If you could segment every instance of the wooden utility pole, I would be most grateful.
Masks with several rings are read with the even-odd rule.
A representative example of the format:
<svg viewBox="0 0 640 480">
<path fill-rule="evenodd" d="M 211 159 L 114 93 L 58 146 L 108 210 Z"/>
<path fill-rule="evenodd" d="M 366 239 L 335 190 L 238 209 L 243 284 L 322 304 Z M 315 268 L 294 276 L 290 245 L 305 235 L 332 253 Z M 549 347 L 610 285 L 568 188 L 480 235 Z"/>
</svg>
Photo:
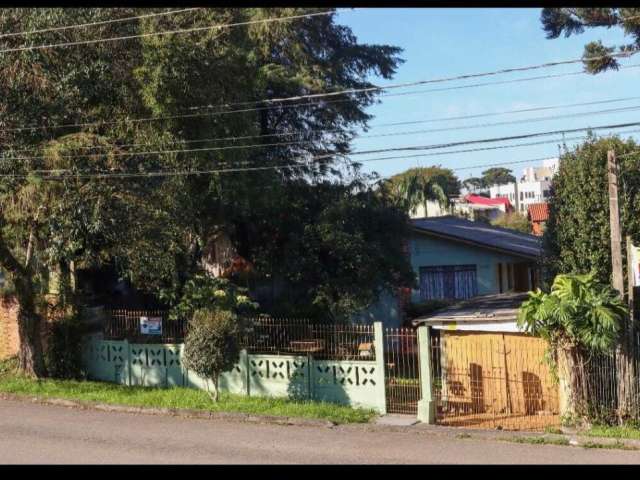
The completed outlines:
<svg viewBox="0 0 640 480">
<path fill-rule="evenodd" d="M 622 243 L 619 216 L 618 193 L 618 186 L 617 181 L 618 167 L 614 150 L 609 150 L 607 155 L 608 161 L 608 175 L 609 197 L 611 250 L 612 270 L 612 287 L 624 296 L 623 268 L 622 263 Z"/>
<path fill-rule="evenodd" d="M 609 206 L 610 210 L 610 228 L 612 271 L 612 286 L 624 297 L 625 291 L 624 284 L 622 258 L 622 241 L 619 214 L 619 203 L 617 177 L 618 173 L 618 167 L 615 152 L 609 149 L 607 157 L 608 165 Z M 622 325 L 620 339 L 616 352 L 617 389 L 618 409 L 618 419 L 620 423 L 624 421 L 632 407 L 631 403 L 634 378 L 633 371 L 633 360 L 630 334 L 633 317 L 631 317 Z"/>
</svg>

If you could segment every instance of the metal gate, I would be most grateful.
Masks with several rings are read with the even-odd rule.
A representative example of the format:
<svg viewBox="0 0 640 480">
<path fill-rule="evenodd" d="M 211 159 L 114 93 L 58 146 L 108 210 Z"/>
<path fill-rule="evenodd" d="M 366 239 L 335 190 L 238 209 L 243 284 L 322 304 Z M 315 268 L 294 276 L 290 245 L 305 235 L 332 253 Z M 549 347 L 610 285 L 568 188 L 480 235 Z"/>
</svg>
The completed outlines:
<svg viewBox="0 0 640 480">
<path fill-rule="evenodd" d="M 417 406 L 421 396 L 417 331 L 409 328 L 401 328 L 397 329 L 387 328 L 384 333 L 385 345 L 384 353 L 385 367 L 386 405 L 388 413 L 396 413 L 417 415 Z"/>
<path fill-rule="evenodd" d="M 551 374 L 549 365 L 545 360 L 546 345 L 543 340 L 523 334 L 494 332 L 455 332 L 435 331 L 431 337 L 432 393 L 436 404 L 436 422 L 442 425 L 511 430 L 542 430 L 548 427 L 555 427 L 560 425 L 558 387 Z"/>
</svg>

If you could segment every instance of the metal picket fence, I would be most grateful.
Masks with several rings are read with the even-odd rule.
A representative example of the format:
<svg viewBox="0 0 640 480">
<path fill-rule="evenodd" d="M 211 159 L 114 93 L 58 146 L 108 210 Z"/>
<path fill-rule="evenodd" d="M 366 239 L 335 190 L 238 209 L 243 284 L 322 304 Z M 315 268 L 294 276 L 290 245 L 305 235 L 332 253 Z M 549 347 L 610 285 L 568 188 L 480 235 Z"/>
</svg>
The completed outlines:
<svg viewBox="0 0 640 480">
<path fill-rule="evenodd" d="M 421 398 L 421 390 L 419 366 L 419 348 L 417 340 L 417 330 L 408 328 L 388 328 L 384 330 L 385 377 L 387 412 L 392 413 L 409 414 L 416 415 L 418 408 L 418 402 Z"/>
</svg>

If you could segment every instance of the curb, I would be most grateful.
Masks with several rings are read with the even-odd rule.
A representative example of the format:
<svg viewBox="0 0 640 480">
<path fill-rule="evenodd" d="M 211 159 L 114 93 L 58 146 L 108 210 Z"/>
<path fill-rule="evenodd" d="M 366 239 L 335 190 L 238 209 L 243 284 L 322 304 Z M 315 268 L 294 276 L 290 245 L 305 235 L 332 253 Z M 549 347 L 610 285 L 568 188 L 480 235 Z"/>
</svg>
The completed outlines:
<svg viewBox="0 0 640 480">
<path fill-rule="evenodd" d="M 337 424 L 328 420 L 320 420 L 297 417 L 285 417 L 266 415 L 249 414 L 234 412 L 214 412 L 201 410 L 166 408 L 129 406 L 117 404 L 109 404 L 96 402 L 71 400 L 59 398 L 52 398 L 4 393 L 0 393 L 0 400 L 27 401 L 38 404 L 59 406 L 78 409 L 133 414 L 167 416 L 213 420 L 223 420 L 239 422 L 265 424 L 274 424 L 292 426 L 306 426 L 332 428 Z"/>
</svg>

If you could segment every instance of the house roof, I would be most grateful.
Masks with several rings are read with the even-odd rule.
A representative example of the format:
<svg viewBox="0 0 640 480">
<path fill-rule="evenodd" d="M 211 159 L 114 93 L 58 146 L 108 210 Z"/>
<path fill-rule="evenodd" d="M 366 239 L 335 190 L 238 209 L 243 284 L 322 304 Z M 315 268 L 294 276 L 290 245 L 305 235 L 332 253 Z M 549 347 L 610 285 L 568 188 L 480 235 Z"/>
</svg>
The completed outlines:
<svg viewBox="0 0 640 480">
<path fill-rule="evenodd" d="M 542 203 L 533 203 L 528 206 L 528 214 L 531 221 L 536 222 L 540 222 L 547 221 L 549 217 L 549 212 L 548 203 L 544 202 Z"/>
<path fill-rule="evenodd" d="M 495 325 L 489 329 L 500 331 L 506 327 L 506 331 L 513 331 L 513 325 L 502 327 L 494 324 L 515 324 L 517 318 L 518 310 L 523 301 L 527 299 L 528 293 L 511 292 L 507 293 L 482 296 L 459 302 L 453 305 L 416 319 L 412 322 L 414 326 L 422 324 L 433 326 L 459 325 L 466 329 L 473 329 L 474 326 L 486 329 L 491 324 Z"/>
<path fill-rule="evenodd" d="M 489 198 L 482 196 L 473 194 L 469 194 L 464 197 L 465 201 L 469 203 L 476 204 L 498 207 L 504 205 L 506 209 L 510 209 L 512 206 L 508 198 L 504 197 L 493 198 Z"/>
<path fill-rule="evenodd" d="M 529 259 L 536 259 L 542 255 L 541 237 L 516 231 L 493 226 L 482 222 L 476 222 L 453 216 L 437 217 L 411 219 L 414 230 L 424 234 L 435 236 L 494 250 Z"/>
</svg>

